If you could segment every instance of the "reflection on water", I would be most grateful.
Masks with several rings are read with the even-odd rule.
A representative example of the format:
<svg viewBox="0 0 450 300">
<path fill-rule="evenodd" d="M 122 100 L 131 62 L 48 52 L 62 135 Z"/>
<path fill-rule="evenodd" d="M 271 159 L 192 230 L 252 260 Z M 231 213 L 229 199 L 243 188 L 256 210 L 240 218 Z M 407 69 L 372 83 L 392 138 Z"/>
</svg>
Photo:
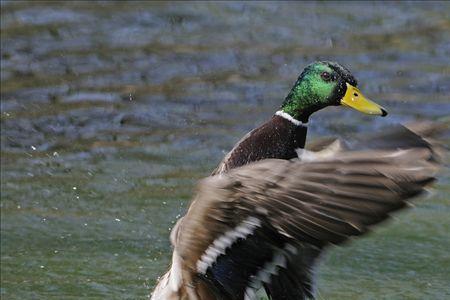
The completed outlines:
<svg viewBox="0 0 450 300">
<path fill-rule="evenodd" d="M 301 69 L 315 59 L 335 60 L 349 67 L 358 79 L 363 92 L 390 110 L 389 118 L 370 118 L 342 108 L 329 108 L 315 115 L 310 126 L 310 138 L 325 135 L 349 135 L 378 128 L 384 124 L 421 119 L 448 119 L 450 83 L 450 6 L 446 3 L 353 3 L 345 6 L 334 3 L 242 3 L 48 2 L 9 2 L 1 3 L 1 293 L 2 299 L 77 299 L 81 297 L 123 299 L 145 298 L 156 279 L 167 267 L 170 249 L 168 234 L 176 219 L 184 212 L 196 180 L 209 174 L 225 153 L 243 134 L 268 118 L 277 108 Z M 382 294 L 388 299 L 442 299 L 449 295 L 448 284 L 450 263 L 448 258 L 450 222 L 448 218 L 449 175 L 447 171 L 433 196 L 418 204 L 418 208 L 399 215 L 390 225 L 348 247 L 333 250 L 319 270 L 319 299 L 373 299 Z"/>
</svg>

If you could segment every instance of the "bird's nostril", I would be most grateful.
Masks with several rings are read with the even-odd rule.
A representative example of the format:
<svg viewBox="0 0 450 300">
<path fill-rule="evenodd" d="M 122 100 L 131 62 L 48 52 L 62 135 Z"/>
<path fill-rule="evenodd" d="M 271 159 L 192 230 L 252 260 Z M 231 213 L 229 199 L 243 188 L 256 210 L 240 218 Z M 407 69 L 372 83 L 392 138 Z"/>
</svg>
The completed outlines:
<svg viewBox="0 0 450 300">
<path fill-rule="evenodd" d="M 359 95 L 357 93 L 353 93 L 355 94 L 353 95 L 357 97 Z"/>
</svg>

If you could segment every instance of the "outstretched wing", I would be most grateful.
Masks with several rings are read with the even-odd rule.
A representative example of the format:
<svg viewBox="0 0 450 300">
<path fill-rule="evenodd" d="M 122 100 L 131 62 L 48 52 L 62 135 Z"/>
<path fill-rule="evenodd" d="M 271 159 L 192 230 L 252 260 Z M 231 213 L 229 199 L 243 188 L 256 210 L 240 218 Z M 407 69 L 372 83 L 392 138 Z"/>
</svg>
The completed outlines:
<svg viewBox="0 0 450 300">
<path fill-rule="evenodd" d="M 385 220 L 390 213 L 406 206 L 406 200 L 421 193 L 425 185 L 433 181 L 436 170 L 436 157 L 432 146 L 426 142 L 421 145 L 412 143 L 413 147 L 399 150 L 394 147 L 383 150 L 348 151 L 306 162 L 297 160 L 289 161 L 272 159 L 262 161 L 232 170 L 228 173 L 206 178 L 199 184 L 196 196 L 180 226 L 175 247 L 187 267 L 198 275 L 214 289 L 229 299 L 253 299 L 254 291 L 264 284 L 274 298 L 284 292 L 285 299 L 300 299 L 311 295 L 310 268 L 323 248 L 330 244 L 340 244 L 352 236 L 358 236 L 368 231 L 371 226 Z M 277 274 L 284 276 L 282 283 Z"/>
</svg>

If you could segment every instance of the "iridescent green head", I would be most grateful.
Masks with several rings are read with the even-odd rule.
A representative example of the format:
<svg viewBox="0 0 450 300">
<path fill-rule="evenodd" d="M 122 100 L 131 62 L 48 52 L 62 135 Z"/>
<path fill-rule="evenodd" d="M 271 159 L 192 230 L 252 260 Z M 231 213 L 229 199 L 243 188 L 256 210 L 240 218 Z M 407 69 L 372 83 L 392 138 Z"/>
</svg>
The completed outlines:
<svg viewBox="0 0 450 300">
<path fill-rule="evenodd" d="M 384 116 L 388 114 L 382 107 L 365 98 L 357 88 L 357 82 L 349 70 L 335 62 L 321 61 L 313 63 L 306 67 L 297 80 L 282 105 L 281 110 L 290 115 L 294 118 L 303 122 L 307 122 L 310 115 L 316 111 L 328 106 L 335 105 L 343 105 L 351 107 L 364 113 Z"/>
</svg>

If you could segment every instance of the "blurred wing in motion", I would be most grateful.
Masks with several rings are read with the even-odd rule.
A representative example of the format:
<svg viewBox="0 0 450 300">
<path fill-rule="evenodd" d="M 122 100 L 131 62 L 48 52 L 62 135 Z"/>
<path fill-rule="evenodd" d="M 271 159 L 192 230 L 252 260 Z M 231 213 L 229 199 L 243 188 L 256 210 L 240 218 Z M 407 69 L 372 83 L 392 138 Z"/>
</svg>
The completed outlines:
<svg viewBox="0 0 450 300">
<path fill-rule="evenodd" d="M 175 247 L 186 268 L 197 274 L 219 295 L 226 295 L 225 299 L 252 299 L 256 290 L 264 285 L 273 299 L 301 299 L 312 296 L 312 267 L 323 248 L 331 244 L 340 244 L 350 237 L 364 234 L 371 226 L 388 218 L 389 214 L 405 206 L 406 200 L 423 192 L 424 186 L 434 180 L 434 175 L 437 169 L 435 151 L 425 140 L 406 129 L 416 141 L 409 141 L 410 148 L 389 147 L 385 150 L 341 151 L 330 157 L 324 157 L 304 162 L 297 160 L 288 161 L 274 159 L 262 161 L 232 170 L 228 173 L 206 178 L 199 185 L 196 197 L 181 225 Z"/>
</svg>

